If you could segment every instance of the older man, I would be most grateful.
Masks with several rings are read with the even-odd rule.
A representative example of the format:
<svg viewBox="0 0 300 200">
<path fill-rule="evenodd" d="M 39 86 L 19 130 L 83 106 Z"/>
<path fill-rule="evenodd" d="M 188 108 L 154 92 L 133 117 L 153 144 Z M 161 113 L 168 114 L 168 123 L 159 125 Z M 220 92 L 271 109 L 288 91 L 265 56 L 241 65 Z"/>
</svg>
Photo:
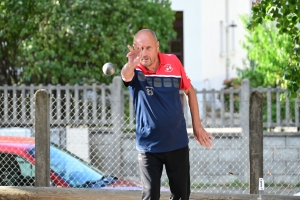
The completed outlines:
<svg viewBox="0 0 300 200">
<path fill-rule="evenodd" d="M 202 146 L 211 148 L 213 136 L 205 131 L 201 124 L 197 99 L 195 91 L 180 61 L 175 55 L 169 54 L 164 54 L 159 52 L 159 42 L 154 31 L 147 29 L 142 29 L 135 34 L 133 47 L 128 46 L 129 52 L 127 55 L 128 61 L 122 69 L 121 74 L 124 83 L 130 90 L 133 97 L 133 102 L 135 110 L 136 124 L 136 147 L 139 152 L 138 158 L 143 186 L 142 199 L 160 199 L 160 185 L 162 172 L 164 164 L 168 176 L 171 194 L 171 199 L 175 199 L 188 200 L 190 193 L 190 182 L 188 137 L 186 129 L 186 125 L 179 92 L 181 89 L 186 94 L 192 118 L 193 129 L 195 138 Z"/>
</svg>

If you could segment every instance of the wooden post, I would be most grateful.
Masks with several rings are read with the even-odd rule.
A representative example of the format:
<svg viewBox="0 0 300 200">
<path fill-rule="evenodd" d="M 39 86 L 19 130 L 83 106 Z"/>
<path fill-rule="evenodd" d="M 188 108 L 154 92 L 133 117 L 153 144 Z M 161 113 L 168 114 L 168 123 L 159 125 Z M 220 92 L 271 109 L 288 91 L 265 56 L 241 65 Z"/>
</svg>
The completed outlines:
<svg viewBox="0 0 300 200">
<path fill-rule="evenodd" d="M 249 120 L 249 128 L 250 136 L 249 141 L 250 173 L 250 194 L 259 194 L 259 178 L 263 178 L 263 112 L 262 114 L 263 103 L 262 94 L 256 91 L 251 93 L 250 99 Z"/>
<path fill-rule="evenodd" d="M 50 187 L 50 106 L 49 93 L 45 90 L 40 89 L 35 94 L 35 117 L 34 121 L 35 135 L 35 159 L 36 163 L 35 174 L 35 187 Z"/>
</svg>

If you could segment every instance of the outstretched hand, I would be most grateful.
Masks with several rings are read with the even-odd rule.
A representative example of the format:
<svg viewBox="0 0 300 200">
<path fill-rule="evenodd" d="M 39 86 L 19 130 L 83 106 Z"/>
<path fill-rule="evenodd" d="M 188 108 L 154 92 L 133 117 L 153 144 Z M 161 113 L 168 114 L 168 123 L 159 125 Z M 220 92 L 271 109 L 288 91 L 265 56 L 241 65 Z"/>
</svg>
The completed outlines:
<svg viewBox="0 0 300 200">
<path fill-rule="evenodd" d="M 128 46 L 127 46 L 130 52 L 128 52 L 126 56 L 128 59 L 128 64 L 136 66 L 139 64 L 140 59 L 140 55 L 141 53 L 139 48 L 135 48 L 130 46 L 129 44 Z"/>
<path fill-rule="evenodd" d="M 196 131 L 194 128 L 194 135 L 195 139 L 199 142 L 202 147 L 206 147 L 209 148 L 213 145 L 212 141 L 214 138 L 211 134 L 207 133 L 205 129 L 203 128 L 198 128 Z"/>
</svg>

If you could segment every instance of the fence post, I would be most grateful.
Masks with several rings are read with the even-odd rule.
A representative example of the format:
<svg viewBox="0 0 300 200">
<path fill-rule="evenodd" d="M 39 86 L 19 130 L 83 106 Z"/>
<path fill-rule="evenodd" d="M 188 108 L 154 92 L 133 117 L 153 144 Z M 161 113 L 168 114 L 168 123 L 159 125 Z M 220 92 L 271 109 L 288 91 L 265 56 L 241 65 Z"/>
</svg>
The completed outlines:
<svg viewBox="0 0 300 200">
<path fill-rule="evenodd" d="M 122 155 L 123 152 L 122 147 L 122 137 L 123 117 L 124 113 L 122 109 L 123 108 L 122 103 L 123 103 L 122 92 L 122 81 L 120 76 L 115 76 L 111 85 L 110 84 L 111 97 L 110 101 L 111 105 L 111 112 L 112 130 L 114 135 L 116 150 L 114 153 L 114 158 L 116 161 L 114 165 L 115 167 L 114 175 L 119 176 L 123 175 L 122 174 L 122 168 L 123 164 Z"/>
<path fill-rule="evenodd" d="M 248 79 L 244 79 L 242 82 L 241 88 L 240 104 L 240 122 L 242 130 L 242 141 L 246 148 L 244 148 L 243 155 L 241 155 L 245 158 L 242 166 L 245 166 L 244 171 L 244 182 L 247 183 L 249 182 L 249 171 L 250 173 L 249 164 L 249 147 L 248 149 L 246 145 L 249 145 L 249 107 L 250 93 L 251 89 L 250 87 L 250 83 Z"/>
<path fill-rule="evenodd" d="M 259 178 L 263 178 L 263 115 L 262 111 L 263 105 L 262 93 L 256 91 L 251 93 L 250 99 L 250 103 L 249 108 L 250 106 L 249 115 L 250 119 L 249 120 L 249 129 L 250 133 L 249 144 L 249 150 L 250 156 L 249 154 L 250 162 L 250 194 L 259 194 Z"/>
<path fill-rule="evenodd" d="M 50 187 L 50 105 L 49 94 L 46 90 L 40 89 L 35 94 L 35 117 L 34 121 L 35 135 L 35 159 L 36 163 L 35 174 L 35 187 Z"/>
</svg>

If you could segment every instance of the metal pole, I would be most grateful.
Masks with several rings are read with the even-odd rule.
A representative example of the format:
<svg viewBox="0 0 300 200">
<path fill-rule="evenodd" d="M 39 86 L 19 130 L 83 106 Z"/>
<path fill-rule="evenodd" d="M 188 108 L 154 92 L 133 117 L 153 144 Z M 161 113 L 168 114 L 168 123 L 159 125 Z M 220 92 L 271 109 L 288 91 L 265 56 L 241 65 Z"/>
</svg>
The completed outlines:
<svg viewBox="0 0 300 200">
<path fill-rule="evenodd" d="M 226 0 L 225 3 L 226 4 L 225 7 L 226 8 L 225 15 L 225 28 L 226 28 L 225 32 L 226 48 L 225 46 L 226 61 L 225 66 L 226 64 L 226 80 L 230 79 L 229 78 L 229 17 L 228 4 L 228 0 Z"/>
</svg>

